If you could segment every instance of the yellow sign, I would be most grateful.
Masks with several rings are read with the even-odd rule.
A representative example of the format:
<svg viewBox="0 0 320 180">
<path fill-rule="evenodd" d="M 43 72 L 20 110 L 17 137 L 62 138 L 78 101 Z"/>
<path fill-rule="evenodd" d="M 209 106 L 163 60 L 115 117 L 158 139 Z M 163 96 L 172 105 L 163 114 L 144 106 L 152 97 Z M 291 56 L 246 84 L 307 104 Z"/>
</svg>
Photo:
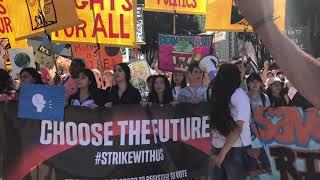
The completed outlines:
<svg viewBox="0 0 320 180">
<path fill-rule="evenodd" d="M 145 2 L 145 6 L 144 10 L 146 11 L 165 12 L 171 13 L 188 14 L 206 14 L 207 2 L 207 0 L 146 0 Z"/>
<path fill-rule="evenodd" d="M 239 12 L 237 7 L 235 5 L 234 0 L 208 0 L 208 5 L 206 17 L 206 30 L 209 31 L 244 31 L 248 27 L 247 31 L 252 31 L 253 28 L 245 26 L 248 24 Z M 281 31 L 285 31 L 285 18 L 286 0 L 274 0 L 274 15 L 276 19 L 275 22 Z"/>
<path fill-rule="evenodd" d="M 95 43 L 105 44 L 115 46 L 135 46 L 136 40 L 136 0 L 118 0 L 114 1 L 106 0 L 97 0 L 93 1 L 83 0 L 76 0 L 76 6 L 79 17 L 82 23 L 80 25 L 62 30 L 57 31 L 52 34 L 52 40 L 56 42 L 60 42 Z"/>
<path fill-rule="evenodd" d="M 26 38 L 41 34 L 45 31 L 50 32 L 69 27 L 79 24 L 79 22 L 75 6 L 74 0 L 14 0 L 10 0 L 10 2 L 8 1 L 10 16 L 14 18 L 14 32 L 16 40 L 26 39 Z"/>
</svg>

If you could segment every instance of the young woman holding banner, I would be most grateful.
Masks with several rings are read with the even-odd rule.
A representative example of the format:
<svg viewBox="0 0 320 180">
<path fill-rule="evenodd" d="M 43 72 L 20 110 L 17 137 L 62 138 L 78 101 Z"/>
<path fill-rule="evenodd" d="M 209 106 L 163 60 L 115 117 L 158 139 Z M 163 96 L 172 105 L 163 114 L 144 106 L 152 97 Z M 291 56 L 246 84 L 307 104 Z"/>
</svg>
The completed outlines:
<svg viewBox="0 0 320 180">
<path fill-rule="evenodd" d="M 94 73 L 89 69 L 84 69 L 80 71 L 79 76 L 77 79 L 78 89 L 78 90 L 75 94 L 71 95 L 69 99 L 68 104 L 74 106 L 80 106 L 89 107 L 93 109 L 99 106 L 103 106 L 104 104 L 103 98 L 99 97 L 99 91 Z"/>
<path fill-rule="evenodd" d="M 170 87 L 170 83 L 166 76 L 162 75 L 156 75 L 152 85 L 152 89 L 149 97 L 148 102 L 143 101 L 140 103 L 144 106 L 154 104 L 161 104 L 161 105 L 173 103 L 174 98 L 173 100 L 172 92 Z"/>
<path fill-rule="evenodd" d="M 250 115 L 251 115 L 250 104 L 250 100 L 245 91 L 240 87 L 241 81 L 240 72 L 236 65 L 230 64 L 223 64 L 219 69 L 215 80 L 212 98 L 212 111 L 210 124 L 212 129 L 212 146 L 213 144 L 212 153 L 212 158 L 211 163 L 212 167 L 209 172 L 210 179 L 215 180 L 242 180 L 246 178 L 245 150 L 251 146 Z"/>
<path fill-rule="evenodd" d="M 108 88 L 106 90 L 107 97 L 108 99 L 106 105 L 105 103 L 105 107 L 112 107 L 113 105 L 130 104 L 139 104 L 142 98 L 140 93 L 139 90 L 134 87 L 133 86 L 130 81 L 131 77 L 131 74 L 129 66 L 125 63 L 120 63 L 114 67 L 114 79 L 116 83 L 116 85 Z"/>
</svg>

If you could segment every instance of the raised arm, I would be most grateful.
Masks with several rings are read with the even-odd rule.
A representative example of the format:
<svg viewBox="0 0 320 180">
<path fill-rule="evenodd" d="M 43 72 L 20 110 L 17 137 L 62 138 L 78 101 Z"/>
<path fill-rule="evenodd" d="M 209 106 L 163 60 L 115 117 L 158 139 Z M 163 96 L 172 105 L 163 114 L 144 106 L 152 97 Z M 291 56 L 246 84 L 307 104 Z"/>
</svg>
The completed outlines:
<svg viewBox="0 0 320 180">
<path fill-rule="evenodd" d="M 266 21 L 255 30 L 259 37 L 268 49 L 276 61 L 279 66 L 288 78 L 299 91 L 311 102 L 318 108 L 320 109 L 320 81 L 316 80 L 317 77 L 320 77 L 320 63 L 314 58 L 310 56 L 301 50 L 278 29 L 274 22 L 270 21 Z M 254 24 L 268 17 L 272 16 L 273 12 L 273 0 L 236 0 L 242 14 L 247 20 L 250 24 Z"/>
</svg>

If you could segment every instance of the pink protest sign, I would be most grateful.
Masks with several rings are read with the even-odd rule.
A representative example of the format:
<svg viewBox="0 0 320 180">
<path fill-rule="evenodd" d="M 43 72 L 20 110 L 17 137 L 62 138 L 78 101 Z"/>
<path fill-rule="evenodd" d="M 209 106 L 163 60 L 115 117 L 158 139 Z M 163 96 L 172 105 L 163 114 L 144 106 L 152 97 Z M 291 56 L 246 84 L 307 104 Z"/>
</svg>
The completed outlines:
<svg viewBox="0 0 320 180">
<path fill-rule="evenodd" d="M 167 35 L 159 34 L 159 69 L 167 71 L 181 70 L 185 71 L 187 69 L 188 65 L 195 61 L 199 61 L 205 56 L 209 55 L 212 44 L 213 36 L 187 36 Z"/>
</svg>

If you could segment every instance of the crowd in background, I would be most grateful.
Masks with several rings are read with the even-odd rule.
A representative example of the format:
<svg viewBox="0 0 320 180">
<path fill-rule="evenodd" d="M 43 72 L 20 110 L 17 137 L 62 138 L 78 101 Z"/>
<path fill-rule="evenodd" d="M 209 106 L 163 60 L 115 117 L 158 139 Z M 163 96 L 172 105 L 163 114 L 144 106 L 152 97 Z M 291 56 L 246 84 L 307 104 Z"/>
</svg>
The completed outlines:
<svg viewBox="0 0 320 180">
<path fill-rule="evenodd" d="M 84 59 L 74 58 L 69 68 L 69 73 L 62 76 L 56 75 L 54 82 L 55 85 L 63 85 L 66 89 L 66 104 L 76 106 L 84 106 L 92 108 L 101 107 L 111 107 L 115 105 L 126 104 L 140 104 L 143 106 L 149 106 L 153 104 L 170 104 L 174 105 L 178 103 L 191 103 L 195 104 L 210 101 L 214 83 L 214 80 L 210 82 L 206 81 L 207 74 L 199 68 L 199 63 L 195 62 L 191 64 L 186 71 L 176 71 L 170 74 L 166 73 L 153 75 L 147 78 L 147 88 L 146 92 L 141 92 L 131 84 L 131 76 L 130 69 L 127 64 L 123 63 L 116 65 L 112 71 L 107 71 L 103 82 L 101 82 L 101 77 L 99 73 L 94 70 L 86 69 Z M 260 106 L 270 107 L 291 106 L 296 106 L 308 108 L 312 106 L 292 85 L 282 72 L 278 69 L 269 69 L 270 64 L 266 61 L 264 68 L 261 72 L 255 72 L 248 62 L 244 61 L 240 58 L 228 62 L 220 62 L 220 64 L 228 63 L 235 64 L 239 69 L 241 76 L 241 86 L 248 94 L 253 108 Z M 23 68 L 20 73 L 19 80 L 14 80 L 7 70 L 0 69 L 0 101 L 14 101 L 18 100 L 18 96 L 20 84 L 44 84 L 40 72 L 33 68 Z"/>
</svg>

